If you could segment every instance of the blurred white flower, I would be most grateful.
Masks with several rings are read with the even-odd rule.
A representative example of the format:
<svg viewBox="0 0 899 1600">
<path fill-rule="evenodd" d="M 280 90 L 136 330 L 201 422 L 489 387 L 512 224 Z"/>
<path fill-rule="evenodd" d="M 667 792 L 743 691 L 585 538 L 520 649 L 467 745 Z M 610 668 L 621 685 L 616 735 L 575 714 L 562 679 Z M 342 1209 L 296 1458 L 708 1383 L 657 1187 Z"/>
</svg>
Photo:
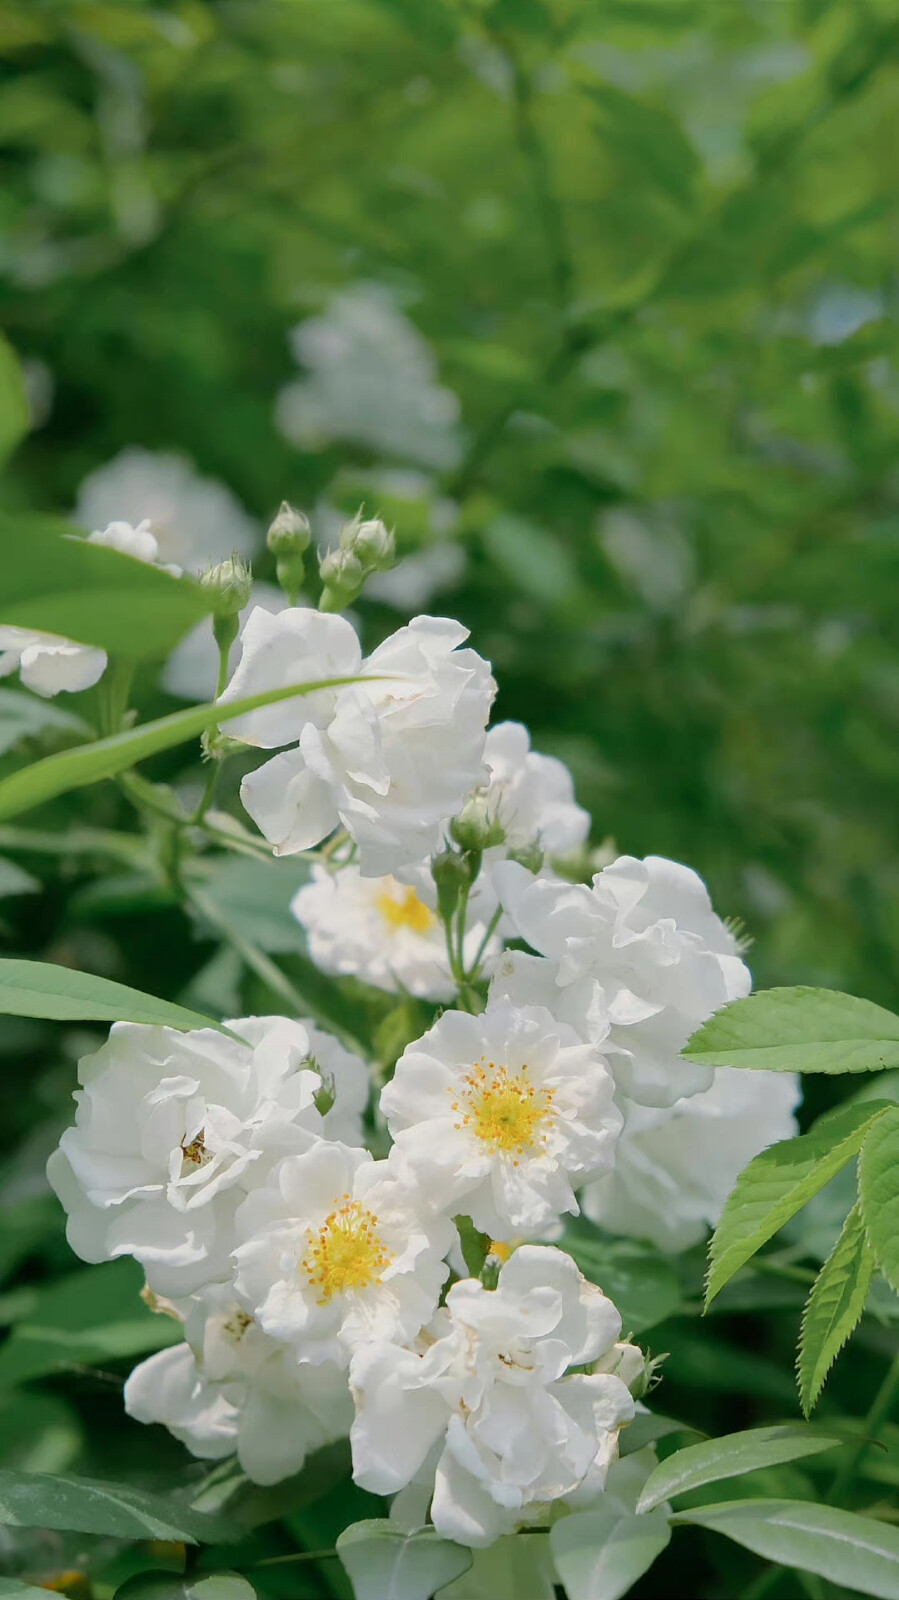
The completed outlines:
<svg viewBox="0 0 899 1600">
<path fill-rule="evenodd" d="M 516 1008 L 506 1000 L 495 1000 L 480 1017 L 449 1010 L 421 1038 L 407 1047 L 380 1099 L 390 1129 L 399 1166 L 410 1171 L 435 1209 L 469 1215 L 477 1228 L 500 1240 L 540 1232 L 566 1212 L 578 1212 L 571 1179 L 610 1168 L 622 1119 L 613 1103 L 614 1081 L 603 1057 L 571 1029 L 540 1007 Z"/>
<path fill-rule="evenodd" d="M 131 446 L 89 474 L 81 484 L 74 515 L 81 526 L 100 527 L 123 517 L 135 524 L 146 521 L 158 544 L 160 562 L 174 562 L 192 574 L 237 552 L 249 558 L 261 544 L 262 529 L 248 515 L 228 486 L 199 474 L 187 458 L 168 452 L 154 452 Z"/>
<path fill-rule="evenodd" d="M 134 1368 L 124 1388 L 126 1413 L 142 1423 L 161 1423 L 198 1458 L 220 1459 L 236 1453 L 241 1468 L 253 1482 L 269 1485 L 301 1470 L 307 1455 L 349 1432 L 353 1411 L 345 1372 L 329 1364 L 313 1367 L 296 1363 L 292 1352 L 268 1338 L 236 1300 L 227 1285 L 216 1285 L 170 1308 L 184 1320 L 185 1342 L 162 1350 Z"/>
<path fill-rule="evenodd" d="M 504 957 L 494 978 L 494 990 L 522 1003 L 537 1002 L 604 1047 L 621 1094 L 641 1104 L 664 1106 L 711 1087 L 712 1070 L 681 1060 L 680 1052 L 695 1029 L 723 1004 L 748 994 L 752 983 L 732 932 L 713 910 L 705 884 L 688 868 L 660 857 L 634 858 L 623 855 L 594 877 L 592 887 L 534 878 L 515 862 L 500 863 L 493 872 L 503 905 L 516 931 L 544 960 L 513 951 Z"/>
<path fill-rule="evenodd" d="M 321 449 L 334 439 L 347 439 L 390 458 L 443 470 L 454 467 L 461 448 L 457 396 L 437 383 L 436 365 L 431 349 L 413 323 L 396 307 L 388 293 L 377 284 L 361 283 L 334 295 L 323 314 L 305 319 L 291 334 L 292 351 L 309 374 L 283 387 L 276 400 L 276 423 L 287 438 L 307 450 Z"/>
<path fill-rule="evenodd" d="M 285 702 L 232 721 L 230 732 L 248 742 L 272 748 L 299 739 L 298 746 L 277 756 L 244 778 L 240 793 L 245 807 L 279 855 L 311 848 L 342 823 L 359 849 L 358 868 L 366 876 L 386 876 L 421 862 L 440 845 L 443 826 L 484 778 L 485 729 L 495 689 L 488 664 L 472 650 L 458 650 L 468 631 L 449 619 L 419 617 L 387 638 L 363 663 L 354 631 L 343 618 L 289 609 L 276 618 L 254 611 L 245 625 L 241 663 L 222 699 L 226 701 L 295 682 L 362 672 L 367 681 Z"/>
<path fill-rule="evenodd" d="M 311 958 L 322 971 L 338 975 L 351 975 L 377 988 L 435 1000 L 452 999 L 457 988 L 449 967 L 444 926 L 438 915 L 435 884 L 426 865 L 405 872 L 403 884 L 392 877 L 363 878 L 356 866 L 349 865 L 333 870 L 314 865 L 310 881 L 298 891 L 292 903 L 293 913 L 306 930 Z M 471 896 L 464 951 L 467 966 L 472 966 L 486 932 L 486 918 L 480 914 L 479 879 Z M 485 946 L 487 971 L 500 950 L 499 940 L 493 935 Z"/>
<path fill-rule="evenodd" d="M 398 1179 L 386 1161 L 375 1162 L 367 1151 L 320 1140 L 305 1154 L 285 1158 L 274 1170 L 267 1186 L 249 1194 L 238 1211 L 235 1292 L 267 1334 L 293 1347 L 298 1360 L 316 1363 L 333 1360 L 346 1366 L 351 1350 L 367 1339 L 411 1340 L 433 1315 L 447 1271 L 443 1258 L 452 1242 L 453 1228 L 443 1220 L 424 1216 L 421 1200 L 411 1185 Z"/>
<path fill-rule="evenodd" d="M 614 1170 L 586 1187 L 580 1197 L 584 1213 L 611 1233 L 647 1239 L 665 1251 L 680 1251 L 698 1242 L 719 1219 L 725 1202 L 743 1168 L 767 1145 L 792 1137 L 799 1131 L 794 1114 L 802 1092 L 795 1074 L 718 1067 L 709 1090 L 677 1101 L 671 1108 L 657 1108 L 627 1104 Z"/>
<path fill-rule="evenodd" d="M 131 1254 L 143 1265 L 150 1287 L 162 1295 L 184 1295 L 228 1275 L 234 1213 L 246 1190 L 264 1181 L 274 1162 L 287 1152 L 307 1149 L 323 1125 L 314 1100 L 322 1079 L 306 1066 L 311 1039 L 303 1025 L 280 1018 L 249 1018 L 227 1024 L 240 1037 L 232 1039 L 210 1028 L 184 1033 L 168 1028 L 116 1022 L 104 1047 L 79 1063 L 76 1122 L 66 1130 L 48 1163 L 48 1178 L 68 1214 L 67 1238 L 75 1253 L 91 1263 Z"/>
<path fill-rule="evenodd" d="M 620 1336 L 621 1317 L 598 1288 L 584 1280 L 570 1258 L 554 1248 L 525 1245 L 503 1265 L 494 1291 L 469 1278 L 454 1284 L 430 1331 L 414 1350 L 372 1341 L 355 1353 L 349 1374 L 357 1414 L 351 1433 L 355 1480 L 380 1495 L 395 1493 L 411 1481 L 434 1451 L 436 1460 L 431 1518 L 439 1534 L 465 1545 L 482 1548 L 512 1530 L 548 1502 L 570 1494 L 589 1474 L 597 1487 L 617 1452 L 618 1431 L 634 1414 L 634 1402 L 624 1382 L 610 1373 L 587 1375 L 570 1371 L 597 1361 Z"/>
</svg>

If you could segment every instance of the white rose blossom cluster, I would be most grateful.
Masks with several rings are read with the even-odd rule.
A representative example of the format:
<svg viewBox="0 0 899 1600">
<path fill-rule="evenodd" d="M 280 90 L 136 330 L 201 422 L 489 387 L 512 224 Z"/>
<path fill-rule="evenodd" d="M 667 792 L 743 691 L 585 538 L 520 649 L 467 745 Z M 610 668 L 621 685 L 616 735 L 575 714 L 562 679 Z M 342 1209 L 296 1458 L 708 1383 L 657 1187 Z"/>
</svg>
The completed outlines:
<svg viewBox="0 0 899 1600">
<path fill-rule="evenodd" d="M 345 680 L 231 720 L 229 734 L 271 754 L 242 781 L 242 802 L 277 856 L 311 853 L 309 878 L 292 905 L 322 972 L 433 1005 L 431 1025 L 405 1046 L 388 1078 L 311 1020 L 252 1016 L 192 1032 L 122 1023 L 80 1068 L 76 1118 L 48 1164 L 51 1184 L 67 1210 L 69 1243 L 88 1262 L 131 1254 L 144 1270 L 150 1302 L 182 1324 L 184 1339 L 140 1364 L 126 1384 L 126 1408 L 138 1421 L 162 1423 L 198 1457 L 235 1455 L 251 1480 L 269 1484 L 300 1469 L 309 1451 L 349 1435 L 357 1483 L 404 1506 L 410 1495 L 441 1535 L 476 1549 L 602 1493 L 646 1371 L 614 1305 L 565 1252 L 565 1219 L 582 1211 L 603 1229 L 674 1251 L 699 1240 L 751 1155 L 795 1131 L 796 1081 L 784 1075 L 704 1070 L 680 1056 L 697 1025 L 751 986 L 736 940 L 695 873 L 666 859 L 619 857 L 584 884 L 588 822 L 563 763 L 534 752 L 520 724 L 487 726 L 496 685 L 457 621 L 419 616 L 366 655 L 346 618 L 290 605 L 279 613 L 251 609 L 225 702 L 306 682 Z"/>
</svg>

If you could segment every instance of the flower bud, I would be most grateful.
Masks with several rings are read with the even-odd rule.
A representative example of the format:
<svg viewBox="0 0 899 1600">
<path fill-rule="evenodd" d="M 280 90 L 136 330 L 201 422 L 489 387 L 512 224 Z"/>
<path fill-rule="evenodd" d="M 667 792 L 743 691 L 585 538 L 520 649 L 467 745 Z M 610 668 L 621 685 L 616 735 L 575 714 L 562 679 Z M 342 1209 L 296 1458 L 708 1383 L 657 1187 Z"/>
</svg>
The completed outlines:
<svg viewBox="0 0 899 1600">
<path fill-rule="evenodd" d="M 250 566 L 236 552 L 232 557 L 208 568 L 199 578 L 200 585 L 212 593 L 214 600 L 214 617 L 236 617 L 249 600 L 252 590 L 252 574 Z"/>
<path fill-rule="evenodd" d="M 384 571 L 391 567 L 395 558 L 395 541 L 393 532 L 378 518 L 362 520 L 360 514 L 344 527 L 340 536 L 341 549 L 352 552 L 360 562 L 366 572 L 379 570 Z"/>
<path fill-rule="evenodd" d="M 267 547 L 276 556 L 276 573 L 279 584 L 291 605 L 295 604 L 304 579 L 304 555 L 311 541 L 311 528 L 307 517 L 284 501 L 269 528 L 267 536 Z"/>
<path fill-rule="evenodd" d="M 341 611 L 357 597 L 364 583 L 365 571 L 360 560 L 351 550 L 340 548 L 327 553 L 320 562 L 320 574 L 324 587 L 319 606 L 320 611 L 331 612 Z"/>
<path fill-rule="evenodd" d="M 486 849 L 502 844 L 505 838 L 505 832 L 496 814 L 490 810 L 488 796 L 484 791 L 475 791 L 456 818 L 450 823 L 450 832 L 453 839 L 463 850 L 481 853 Z"/>
<path fill-rule="evenodd" d="M 455 913 L 462 888 L 468 886 L 471 880 L 469 864 L 464 857 L 452 850 L 448 850 L 432 858 L 431 865 L 431 874 L 437 889 L 438 912 L 443 921 L 448 922 Z"/>
<path fill-rule="evenodd" d="M 509 859 L 515 861 L 525 867 L 529 872 L 536 874 L 541 870 L 544 860 L 544 852 L 539 840 L 536 838 L 530 842 L 519 846 L 509 852 Z"/>
</svg>

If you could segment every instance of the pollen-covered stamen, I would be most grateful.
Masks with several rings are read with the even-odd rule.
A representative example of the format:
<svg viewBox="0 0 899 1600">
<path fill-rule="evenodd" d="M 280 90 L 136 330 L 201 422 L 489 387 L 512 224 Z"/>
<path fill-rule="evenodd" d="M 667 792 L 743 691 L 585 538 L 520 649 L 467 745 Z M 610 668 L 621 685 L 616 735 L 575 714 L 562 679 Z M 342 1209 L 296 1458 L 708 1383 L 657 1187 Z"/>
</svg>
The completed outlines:
<svg viewBox="0 0 899 1600">
<path fill-rule="evenodd" d="M 384 1245 L 378 1229 L 378 1216 L 345 1194 L 321 1225 L 301 1264 L 301 1271 L 305 1274 L 310 1287 L 318 1290 L 318 1305 L 327 1304 L 334 1295 L 355 1288 L 364 1288 L 381 1281 L 382 1272 L 391 1264 L 393 1257 Z"/>
<path fill-rule="evenodd" d="M 416 933 L 427 933 L 436 923 L 435 915 L 420 898 L 414 888 L 403 886 L 388 878 L 375 898 L 376 907 L 392 931 L 407 928 Z"/>
<path fill-rule="evenodd" d="M 236 1308 L 223 1324 L 223 1332 L 234 1345 L 240 1343 L 247 1330 L 254 1323 L 254 1318 L 244 1310 Z"/>
<path fill-rule="evenodd" d="M 467 1128 L 495 1153 L 513 1153 L 515 1157 L 537 1153 L 546 1140 L 554 1119 L 553 1102 L 554 1094 L 551 1089 L 537 1088 L 530 1082 L 528 1065 L 524 1064 L 516 1073 L 482 1057 L 463 1078 L 463 1089 L 451 1108 L 461 1116 L 456 1129 Z"/>
<path fill-rule="evenodd" d="M 211 1158 L 211 1153 L 207 1151 L 205 1143 L 204 1130 L 202 1130 L 187 1144 L 181 1143 L 181 1148 L 184 1161 L 197 1167 L 205 1165 Z"/>
</svg>

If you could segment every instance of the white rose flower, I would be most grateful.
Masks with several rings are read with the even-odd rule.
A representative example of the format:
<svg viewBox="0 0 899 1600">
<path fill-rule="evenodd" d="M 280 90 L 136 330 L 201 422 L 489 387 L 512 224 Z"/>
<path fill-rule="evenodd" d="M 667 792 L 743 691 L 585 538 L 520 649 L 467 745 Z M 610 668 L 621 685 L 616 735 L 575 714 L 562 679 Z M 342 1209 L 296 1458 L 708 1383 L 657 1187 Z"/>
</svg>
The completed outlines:
<svg viewBox="0 0 899 1600">
<path fill-rule="evenodd" d="M 298 891 L 292 903 L 293 913 L 306 930 L 310 956 L 321 971 L 342 976 L 350 975 L 380 989 L 438 1001 L 453 998 L 457 989 L 449 964 L 444 926 L 438 915 L 436 889 L 427 865 L 406 871 L 403 884 L 392 877 L 365 878 L 354 864 L 333 870 L 315 865 L 309 882 Z M 479 878 L 471 895 L 464 951 L 467 967 L 472 965 L 486 933 L 486 917 L 479 913 L 482 898 Z M 492 935 L 485 947 L 485 964 L 488 972 L 501 947 L 498 938 Z"/>
<path fill-rule="evenodd" d="M 249 1195 L 238 1210 L 235 1292 L 267 1334 L 294 1347 L 298 1359 L 316 1363 L 330 1360 L 346 1366 L 351 1349 L 366 1339 L 411 1340 L 434 1313 L 447 1271 L 443 1258 L 452 1242 L 452 1229 L 445 1221 L 425 1216 L 419 1197 L 410 1185 L 397 1179 L 386 1161 L 376 1162 L 367 1151 L 319 1140 L 307 1154 L 288 1157 L 276 1167 L 267 1186 Z"/>
<path fill-rule="evenodd" d="M 358 646 L 349 624 L 342 618 L 301 611 L 285 611 L 277 618 L 252 613 L 245 630 L 241 662 L 223 699 L 228 700 L 306 679 L 363 673 L 367 681 L 271 707 L 231 723 L 234 736 L 268 747 L 300 741 L 243 779 L 242 802 L 278 855 L 310 849 L 341 823 L 358 846 L 360 871 L 367 876 L 384 876 L 421 862 L 440 845 L 443 826 L 485 776 L 483 757 L 486 724 L 495 688 L 487 663 L 473 651 L 458 649 L 468 632 L 454 621 L 420 616 L 385 640 L 360 666 Z"/>
<path fill-rule="evenodd" d="M 334 1094 L 334 1103 L 324 1115 L 322 1132 L 326 1138 L 353 1146 L 361 1146 L 364 1142 L 363 1118 L 369 1102 L 371 1083 L 370 1069 L 361 1057 L 348 1049 L 333 1035 L 304 1018 L 302 1023 L 308 1035 L 311 1061 L 319 1071 L 321 1085 Z"/>
<path fill-rule="evenodd" d="M 173 1308 L 184 1319 L 185 1342 L 156 1353 L 133 1370 L 124 1388 L 125 1412 L 142 1423 L 161 1423 L 199 1459 L 220 1459 L 236 1453 L 242 1469 L 253 1482 L 268 1485 L 300 1471 L 308 1454 L 349 1433 L 353 1412 L 345 1372 L 328 1363 L 314 1368 L 296 1362 L 290 1350 L 268 1338 L 235 1299 L 228 1286 L 218 1285 Z"/>
<path fill-rule="evenodd" d="M 62 692 L 79 692 L 96 685 L 108 665 L 106 652 L 50 633 L 14 626 L 0 626 L 0 678 L 10 675 L 18 668 L 23 685 L 46 699 Z M 148 563 L 155 563 L 158 555 L 158 547 L 145 522 L 135 527 L 123 522 L 114 522 L 102 530 L 91 533 L 86 542 L 108 546 Z"/>
<path fill-rule="evenodd" d="M 130 1253 L 142 1264 L 151 1287 L 161 1295 L 183 1295 L 228 1275 L 234 1211 L 247 1190 L 264 1180 L 274 1161 L 289 1151 L 305 1149 L 322 1130 L 322 1118 L 314 1103 L 322 1079 L 304 1065 L 310 1053 L 310 1038 L 303 1025 L 280 1018 L 250 1018 L 227 1024 L 245 1043 L 208 1028 L 182 1033 L 167 1027 L 114 1023 L 108 1041 L 96 1054 L 79 1062 L 76 1125 L 66 1130 L 48 1164 L 48 1178 L 68 1214 L 67 1239 L 77 1255 L 92 1263 Z"/>
<path fill-rule="evenodd" d="M 100 527 L 118 517 L 127 517 L 132 523 L 148 523 L 158 546 L 158 559 L 195 573 L 236 553 L 249 558 L 259 547 L 262 531 L 225 484 L 199 474 L 187 459 L 169 452 L 153 452 L 130 446 L 87 476 L 79 491 L 75 517 L 83 526 Z"/>
<path fill-rule="evenodd" d="M 614 1081 L 603 1056 L 540 1006 L 519 1008 L 497 999 L 478 1017 L 450 1010 L 400 1057 L 392 1080 L 382 1091 L 381 1108 L 395 1142 L 396 1160 L 413 1174 L 435 1209 L 469 1215 L 477 1228 L 497 1239 L 540 1232 L 567 1211 L 578 1212 L 571 1179 L 611 1167 L 621 1116 L 613 1103 Z"/>
<path fill-rule="evenodd" d="M 711 1087 L 712 1070 L 681 1060 L 680 1052 L 693 1032 L 719 1007 L 750 992 L 751 980 L 732 932 L 713 911 L 706 887 L 696 873 L 678 864 L 652 855 L 642 861 L 622 856 L 595 876 L 592 887 L 534 878 L 515 862 L 501 863 L 494 873 L 504 907 L 518 933 L 545 961 L 515 953 L 505 959 L 494 981 L 496 993 L 539 1001 L 588 1038 L 604 1044 L 621 1093 L 641 1104 L 664 1106 Z"/>
<path fill-rule="evenodd" d="M 502 825 L 505 835 L 503 854 L 538 842 L 547 854 L 564 855 L 581 848 L 590 833 L 590 816 L 575 800 L 572 776 L 562 761 L 531 750 L 528 729 L 520 723 L 504 722 L 491 727 L 487 735 L 485 757 L 490 776 L 484 793 L 488 810 Z"/>
<path fill-rule="evenodd" d="M 624 1382 L 610 1373 L 586 1375 L 569 1371 L 595 1362 L 614 1344 L 622 1328 L 619 1314 L 598 1288 L 584 1280 L 571 1259 L 552 1247 L 526 1245 L 517 1250 L 501 1269 L 495 1291 L 472 1279 L 456 1282 L 434 1324 L 431 1343 L 414 1350 L 384 1343 L 369 1343 L 354 1354 L 349 1376 L 357 1413 L 351 1434 L 355 1480 L 379 1495 L 395 1493 L 411 1481 L 435 1447 L 439 1450 L 430 1518 L 440 1535 L 474 1547 L 486 1546 L 528 1519 L 537 1507 L 571 1493 L 604 1458 L 607 1467 L 616 1454 L 618 1430 L 634 1417 L 634 1402 Z"/>
<path fill-rule="evenodd" d="M 582 1210 L 593 1220 L 612 1233 L 647 1239 L 665 1251 L 680 1251 L 698 1242 L 720 1217 L 725 1202 L 743 1168 L 767 1145 L 793 1137 L 798 1130 L 794 1113 L 802 1092 L 795 1074 L 718 1067 L 711 1088 L 664 1109 L 628 1104 L 613 1171 L 590 1184 L 581 1195 Z"/>
</svg>

